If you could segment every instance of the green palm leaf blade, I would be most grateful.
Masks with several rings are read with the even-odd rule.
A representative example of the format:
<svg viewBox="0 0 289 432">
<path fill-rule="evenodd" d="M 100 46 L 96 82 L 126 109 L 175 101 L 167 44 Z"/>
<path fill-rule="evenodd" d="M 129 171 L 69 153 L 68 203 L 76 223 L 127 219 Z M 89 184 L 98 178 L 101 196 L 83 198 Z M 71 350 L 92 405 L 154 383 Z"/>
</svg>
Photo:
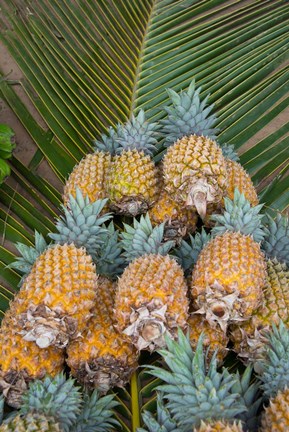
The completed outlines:
<svg viewBox="0 0 289 432">
<path fill-rule="evenodd" d="M 23 79 L 16 81 L 45 126 L 40 126 L 32 115 L 27 102 L 20 98 L 9 75 L 0 81 L 0 95 L 14 112 L 31 137 L 37 149 L 29 164 L 25 165 L 15 155 L 11 160 L 11 182 L 5 184 L 0 199 L 0 229 L 4 240 L 0 249 L 0 314 L 4 313 L 21 277 L 14 270 L 6 267 L 14 260 L 15 249 L 10 244 L 20 242 L 32 246 L 34 229 L 44 234 L 54 230 L 54 219 L 60 212 L 62 187 L 73 167 L 85 154 L 92 151 L 93 143 L 109 127 L 126 120 L 143 108 L 149 120 L 157 121 L 165 116 L 164 106 L 169 102 L 167 87 L 176 90 L 187 89 L 193 78 L 202 89 L 200 94 L 202 101 L 208 95 L 208 104 L 214 104 L 220 143 L 234 144 L 245 167 L 251 175 L 267 207 L 282 211 L 288 209 L 289 197 L 288 162 L 288 124 L 283 121 L 272 131 L 268 126 L 288 109 L 288 61 L 289 9 L 284 0 L 257 0 L 253 2 L 242 0 L 125 0 L 109 2 L 102 0 L 88 2 L 84 0 L 60 2 L 56 0 L 21 1 L 3 0 L 1 4 L 3 15 L 0 24 L 3 31 L 0 37 L 23 73 Z M 124 432 L 135 431 L 141 424 L 141 412 L 156 410 L 155 386 L 160 382 L 148 375 L 145 368 L 140 368 L 126 389 L 113 389 L 120 406 L 115 408 L 116 416 Z M 41 161 L 48 163 L 54 175 L 55 181 L 42 175 Z M 141 364 L 153 363 L 156 358 L 146 354 Z M 160 160 L 163 150 L 161 142 L 156 160 Z M 272 182 L 270 190 L 265 187 L 275 178 L 279 180 Z M 264 133 L 259 139 L 258 132 Z"/>
</svg>

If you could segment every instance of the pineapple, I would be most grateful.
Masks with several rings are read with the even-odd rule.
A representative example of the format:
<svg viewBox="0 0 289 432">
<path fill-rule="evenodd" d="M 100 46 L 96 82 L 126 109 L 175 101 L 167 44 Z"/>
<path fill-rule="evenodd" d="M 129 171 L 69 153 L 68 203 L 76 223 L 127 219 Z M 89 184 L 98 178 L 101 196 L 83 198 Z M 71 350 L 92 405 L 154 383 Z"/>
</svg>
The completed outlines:
<svg viewBox="0 0 289 432">
<path fill-rule="evenodd" d="M 96 298 L 98 286 L 94 263 L 84 248 L 78 248 L 72 244 L 56 245 L 47 249 L 37 260 L 11 305 L 11 310 L 13 314 L 13 321 L 22 327 L 21 334 L 26 341 L 35 341 L 40 348 L 46 348 L 51 345 L 55 345 L 61 348 L 65 348 L 70 338 L 79 337 L 86 326 L 86 322 L 91 315 L 90 311 L 94 304 Z"/>
<path fill-rule="evenodd" d="M 168 240 L 170 239 L 178 241 L 189 233 L 193 233 L 196 229 L 198 218 L 198 214 L 193 210 L 185 208 L 179 203 L 173 200 L 170 195 L 166 190 L 163 190 L 153 206 L 148 212 L 153 226 L 159 225 L 164 222 L 165 223 L 164 240 Z"/>
<path fill-rule="evenodd" d="M 239 191 L 244 194 L 245 198 L 249 201 L 252 206 L 256 206 L 259 202 L 258 196 L 255 188 L 251 179 L 249 175 L 241 165 L 241 164 L 236 161 L 233 161 L 227 158 L 226 162 L 227 168 L 227 183 L 226 194 L 230 199 L 234 199 L 234 192 L 237 187 Z"/>
<path fill-rule="evenodd" d="M 60 244 L 49 246 L 36 260 L 30 272 L 26 277 L 17 296 L 11 305 L 14 322 L 22 327 L 21 334 L 28 341 L 35 341 L 39 347 L 45 348 L 52 344 L 64 348 L 71 338 L 80 337 L 86 325 L 86 321 L 91 315 L 90 311 L 94 304 L 97 293 L 97 276 L 92 258 L 88 253 L 97 256 L 104 241 L 104 237 L 108 235 L 106 228 L 99 225 L 109 219 L 111 215 L 98 216 L 106 202 L 105 200 L 99 200 L 90 204 L 88 198 L 84 199 L 78 189 L 76 199 L 70 197 L 70 210 L 64 208 L 66 214 L 57 223 L 58 232 L 50 236 Z"/>
<path fill-rule="evenodd" d="M 228 198 L 225 199 L 225 215 L 216 215 L 212 217 L 218 224 L 213 228 L 212 233 L 215 237 L 203 247 L 192 273 L 191 290 L 195 310 L 206 315 L 206 319 L 213 325 L 217 322 L 225 332 L 228 324 L 234 322 L 238 323 L 248 319 L 263 303 L 263 290 L 267 281 L 266 263 L 258 242 L 262 237 L 261 220 L 262 216 L 257 214 L 262 206 L 251 207 L 249 201 L 235 189 L 234 202 Z"/>
<path fill-rule="evenodd" d="M 165 188 L 174 199 L 187 207 L 197 211 L 202 218 L 205 218 L 207 205 L 209 203 L 219 204 L 222 200 L 227 186 L 227 173 L 226 162 L 221 149 L 216 142 L 207 137 L 194 135 L 189 135 L 182 138 L 175 142 L 167 151 L 163 159 L 163 167 Z"/>
<path fill-rule="evenodd" d="M 206 423 L 202 421 L 200 427 L 198 428 L 194 428 L 193 432 L 244 432 L 241 422 L 227 423 L 229 422 L 218 421 L 210 423 Z"/>
<path fill-rule="evenodd" d="M 22 328 L 13 322 L 13 316 L 11 310 L 8 310 L 5 315 L 1 323 L 0 336 L 0 390 L 3 391 L 6 401 L 10 406 L 18 408 L 20 405 L 23 392 L 25 392 L 30 381 L 37 379 L 42 379 L 46 374 L 55 375 L 64 369 L 65 359 L 64 353 L 61 349 L 51 346 L 45 349 L 39 348 L 37 345 L 26 340 L 21 336 Z"/>
<path fill-rule="evenodd" d="M 256 311 L 248 321 L 237 326 L 233 326 L 230 330 L 230 338 L 234 344 L 234 350 L 238 353 L 241 358 L 252 361 L 257 357 L 264 348 L 264 336 L 271 328 L 273 324 L 278 325 L 281 320 L 286 324 L 289 323 L 289 295 L 288 291 L 289 281 L 289 272 L 286 267 L 285 263 L 280 263 L 275 259 L 271 260 L 267 260 L 267 270 L 268 278 L 266 286 L 264 290 L 264 303 L 262 307 Z"/>
<path fill-rule="evenodd" d="M 226 163 L 221 149 L 214 140 L 217 129 L 211 128 L 216 121 L 216 117 L 210 113 L 213 106 L 206 107 L 207 98 L 201 103 L 199 95 L 201 88 L 196 89 L 194 80 L 186 92 L 175 93 L 172 89 L 168 89 L 169 96 L 172 102 L 173 107 L 165 107 L 168 116 L 160 122 L 164 125 L 162 131 L 167 146 L 171 146 L 165 155 L 163 161 L 165 188 L 174 200 L 198 212 L 203 219 L 206 214 L 206 205 L 211 202 L 217 203 L 221 201 L 226 187 Z"/>
<path fill-rule="evenodd" d="M 195 428 L 200 427 L 202 421 L 208 423 L 220 420 L 225 421 L 232 421 L 237 417 L 248 410 L 243 393 L 248 391 L 248 387 L 244 388 L 241 393 L 239 392 L 240 382 L 240 377 L 235 374 L 231 374 L 224 368 L 220 371 L 217 370 L 217 365 L 216 354 L 214 354 L 210 362 L 207 361 L 207 357 L 203 348 L 203 337 L 200 338 L 195 351 L 192 350 L 188 336 L 186 337 L 179 329 L 177 342 L 166 337 L 167 349 L 161 349 L 159 352 L 163 360 L 168 365 L 169 370 L 153 365 L 149 365 L 150 373 L 164 382 L 155 389 L 164 393 L 164 399 L 168 401 L 166 408 L 170 413 L 172 418 L 176 423 L 182 432 L 190 432 Z M 256 391 L 255 387 L 249 390 L 251 394 L 255 395 Z"/>
<path fill-rule="evenodd" d="M 155 123 L 148 123 L 145 119 L 145 115 L 142 109 L 136 117 L 132 116 L 132 119 L 125 124 L 118 127 L 117 136 L 116 140 L 119 146 L 111 163 L 106 186 L 108 196 L 110 200 L 110 208 L 117 213 L 122 214 L 135 216 L 138 214 L 146 212 L 153 204 L 157 198 L 158 193 L 157 176 L 158 178 L 157 169 L 151 157 L 156 148 L 157 140 L 157 130 L 159 126 Z"/>
<path fill-rule="evenodd" d="M 191 314 L 188 320 L 188 326 L 190 342 L 193 349 L 195 351 L 201 333 L 205 334 L 204 335 L 203 340 L 203 347 L 207 352 L 207 357 L 209 361 L 216 351 L 216 357 L 219 363 L 221 364 L 228 352 L 227 346 L 229 339 L 224 331 L 218 326 L 212 327 L 203 315 L 197 314 Z"/>
<path fill-rule="evenodd" d="M 117 332 L 114 327 L 114 320 L 113 311 L 116 283 L 101 275 L 99 279 L 98 299 L 92 310 L 93 316 L 87 324 L 87 328 L 82 339 L 72 341 L 67 348 L 67 363 L 71 370 L 72 375 L 76 377 L 79 382 L 83 384 L 88 388 L 95 388 L 104 393 L 114 386 L 124 386 L 129 380 L 133 372 L 137 367 L 138 353 L 127 337 Z"/>
<path fill-rule="evenodd" d="M 115 314 L 118 330 L 129 336 L 132 342 L 139 350 L 146 349 L 152 351 L 158 347 L 164 345 L 164 335 L 168 334 L 172 337 L 176 336 L 177 327 L 185 328 L 188 315 L 188 308 L 187 287 L 183 271 L 174 258 L 166 255 L 174 243 L 170 241 L 162 244 L 164 223 L 153 229 L 148 215 L 141 217 L 139 223 L 135 218 L 133 227 L 124 224 L 125 230 L 121 235 L 122 243 L 127 261 L 131 261 L 118 280 L 115 303 Z"/>
<path fill-rule="evenodd" d="M 262 383 L 261 387 L 266 398 L 269 398 L 269 403 L 262 415 L 260 432 L 276 432 L 289 430 L 289 371 L 288 367 L 289 349 L 289 330 L 281 321 L 278 329 L 274 324 L 271 331 L 265 335 L 265 350 L 263 350 L 261 358 L 256 361 L 255 368 L 258 372 L 258 376 Z"/>
</svg>

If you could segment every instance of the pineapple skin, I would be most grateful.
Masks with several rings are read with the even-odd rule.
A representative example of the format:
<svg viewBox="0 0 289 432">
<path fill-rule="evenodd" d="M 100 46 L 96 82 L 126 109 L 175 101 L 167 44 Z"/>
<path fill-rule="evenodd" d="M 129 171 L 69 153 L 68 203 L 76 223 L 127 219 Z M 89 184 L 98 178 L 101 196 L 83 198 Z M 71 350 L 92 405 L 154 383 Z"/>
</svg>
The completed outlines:
<svg viewBox="0 0 289 432">
<path fill-rule="evenodd" d="M 227 171 L 228 175 L 228 179 L 226 191 L 226 195 L 232 200 L 234 199 L 234 194 L 235 188 L 238 188 L 240 192 L 244 194 L 246 199 L 250 202 L 253 207 L 259 204 L 259 201 L 257 193 L 250 176 L 242 166 L 240 163 L 227 159 L 226 162 Z"/>
<path fill-rule="evenodd" d="M 107 193 L 110 200 L 110 206 L 112 210 L 120 214 L 135 216 L 141 213 L 145 213 L 153 204 L 157 198 L 158 192 L 157 177 L 158 179 L 158 172 L 156 167 L 150 156 L 141 151 L 135 149 L 131 150 L 123 150 L 120 154 L 113 157 L 107 181 Z"/>
<path fill-rule="evenodd" d="M 289 389 L 285 388 L 283 391 L 279 391 L 277 395 L 274 398 L 270 399 L 270 403 L 268 407 L 266 407 L 262 415 L 261 422 L 260 432 L 283 432 L 289 429 Z"/>
<path fill-rule="evenodd" d="M 95 388 L 104 393 L 114 386 L 118 386 L 123 387 L 129 380 L 132 374 L 138 368 L 138 360 L 139 354 L 126 336 L 117 332 L 114 326 L 115 323 L 113 310 L 115 295 L 116 282 L 110 280 L 105 277 L 101 276 L 99 282 L 98 298 L 92 311 L 93 316 L 87 324 L 87 329 L 82 338 L 71 342 L 67 349 L 67 363 L 71 369 L 71 373 L 82 384 L 87 388 Z"/>
<path fill-rule="evenodd" d="M 289 272 L 285 263 L 281 263 L 274 259 L 272 260 L 267 260 L 267 271 L 268 277 L 264 293 L 264 299 L 263 306 L 257 310 L 249 320 L 237 326 L 233 326 L 230 330 L 230 338 L 234 344 L 234 350 L 246 361 L 248 360 L 253 361 L 259 356 L 264 348 L 263 336 L 272 328 L 272 324 L 279 325 L 280 321 L 283 321 L 285 325 L 288 325 L 289 319 L 289 294 L 288 290 L 289 280 Z"/>
<path fill-rule="evenodd" d="M 207 354 L 207 360 L 210 361 L 215 351 L 217 350 L 217 354 L 216 357 L 220 365 L 228 353 L 227 346 L 229 339 L 225 332 L 218 326 L 212 327 L 202 314 L 191 314 L 188 319 L 188 325 L 189 337 L 192 348 L 195 350 L 197 346 L 201 333 L 204 333 L 203 346 Z"/>
<path fill-rule="evenodd" d="M 214 141 L 204 136 L 190 135 L 180 139 L 168 149 L 163 159 L 163 166 L 165 189 L 173 196 L 175 200 L 190 208 L 196 210 L 203 219 L 206 214 L 206 204 L 212 202 L 217 203 L 222 201 L 227 183 L 227 175 L 226 162 L 221 149 Z"/>
<path fill-rule="evenodd" d="M 14 417 L 7 423 L 3 423 L 0 427 L 0 432 L 62 432 L 59 426 L 52 417 L 46 417 L 43 415 L 36 413 L 29 413 L 23 416 L 19 414 Z"/>
<path fill-rule="evenodd" d="M 157 200 L 148 212 L 153 226 L 159 225 L 164 222 L 165 223 L 164 232 L 164 240 L 174 240 L 179 241 L 189 233 L 193 233 L 196 229 L 198 218 L 198 214 L 193 210 L 185 208 L 179 203 L 173 200 L 170 195 L 166 190 L 162 190 Z"/>
<path fill-rule="evenodd" d="M 251 316 L 263 303 L 263 288 L 265 287 L 267 276 L 265 259 L 259 245 L 249 236 L 242 235 L 241 233 L 227 231 L 222 235 L 218 235 L 205 245 L 199 256 L 192 273 L 191 286 L 191 293 L 193 300 L 194 309 L 200 313 L 205 313 L 208 321 L 213 323 L 217 322 L 225 332 L 227 324 L 248 320 Z"/>
<path fill-rule="evenodd" d="M 0 389 L 6 398 L 6 402 L 12 407 L 19 408 L 23 392 L 27 389 L 29 382 L 36 379 L 42 379 L 46 375 L 54 376 L 64 370 L 65 359 L 64 350 L 51 346 L 45 349 L 41 349 L 35 344 L 29 341 L 24 340 L 21 334 L 22 328 L 13 321 L 11 315 L 11 310 L 8 310 L 2 320 L 0 332 Z"/>
<path fill-rule="evenodd" d="M 166 333 L 174 337 L 177 335 L 177 327 L 185 328 L 188 316 L 188 306 L 187 287 L 183 271 L 176 261 L 168 256 L 164 256 L 157 254 L 148 254 L 140 257 L 131 262 L 118 281 L 115 304 L 115 314 L 118 330 L 128 335 L 138 350 L 145 349 L 152 351 L 165 345 L 164 334 Z"/>
<path fill-rule="evenodd" d="M 202 421 L 200 427 L 196 428 L 194 428 L 193 432 L 243 432 L 244 430 L 242 426 L 241 422 L 235 423 L 237 422 L 231 423 L 229 423 L 225 421 L 219 421 L 208 423 Z"/>
<path fill-rule="evenodd" d="M 94 306 L 97 293 L 98 283 L 94 264 L 84 248 L 78 248 L 72 244 L 56 245 L 47 249 L 38 257 L 11 306 L 12 314 L 16 323 L 22 324 L 22 335 L 28 340 L 35 341 L 38 346 L 45 348 L 50 345 L 55 345 L 61 348 L 65 347 L 70 339 L 81 336 L 81 334 L 86 327 L 86 323 L 91 315 L 90 309 Z"/>
<path fill-rule="evenodd" d="M 96 151 L 95 153 L 89 154 L 81 160 L 79 164 L 75 166 L 68 179 L 64 187 L 63 200 L 65 206 L 69 205 L 69 197 L 70 193 L 75 199 L 76 195 L 76 188 L 79 188 L 84 196 L 88 196 L 89 200 L 93 202 L 99 199 L 103 199 L 107 197 L 105 186 L 107 181 L 107 177 L 111 161 L 111 156 L 108 152 Z M 101 211 L 104 212 L 109 208 L 107 207 Z"/>
</svg>

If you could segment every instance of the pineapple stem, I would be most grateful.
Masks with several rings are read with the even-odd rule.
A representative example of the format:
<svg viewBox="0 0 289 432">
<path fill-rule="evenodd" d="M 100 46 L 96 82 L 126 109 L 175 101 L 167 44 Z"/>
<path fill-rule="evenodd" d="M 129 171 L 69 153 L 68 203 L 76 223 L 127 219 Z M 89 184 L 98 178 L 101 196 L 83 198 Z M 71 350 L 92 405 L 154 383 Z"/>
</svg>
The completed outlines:
<svg viewBox="0 0 289 432">
<path fill-rule="evenodd" d="M 138 427 L 139 428 L 141 424 L 140 419 L 140 407 L 139 392 L 138 379 L 138 375 L 136 371 L 132 374 L 131 381 L 131 400 L 132 420 L 132 432 L 136 432 Z"/>
</svg>

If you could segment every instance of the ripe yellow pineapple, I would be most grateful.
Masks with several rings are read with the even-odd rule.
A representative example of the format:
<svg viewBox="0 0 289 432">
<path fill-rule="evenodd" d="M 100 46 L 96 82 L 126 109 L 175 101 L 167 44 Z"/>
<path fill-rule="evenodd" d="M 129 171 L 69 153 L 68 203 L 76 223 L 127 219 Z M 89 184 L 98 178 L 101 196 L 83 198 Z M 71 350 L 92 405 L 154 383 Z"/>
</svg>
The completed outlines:
<svg viewBox="0 0 289 432">
<path fill-rule="evenodd" d="M 203 219 L 206 215 L 207 203 L 221 203 L 226 189 L 227 181 L 227 175 L 226 162 L 221 149 L 216 142 L 209 138 L 203 136 L 189 135 L 178 140 L 175 144 L 168 148 L 163 160 L 163 166 L 165 189 L 178 201 L 187 207 L 196 210 Z"/>
<path fill-rule="evenodd" d="M 128 382 L 133 372 L 137 367 L 138 353 L 134 347 L 126 336 L 117 332 L 114 327 L 114 318 L 113 309 L 114 303 L 116 282 L 112 281 L 102 275 L 99 279 L 99 286 L 97 300 L 92 310 L 93 316 L 87 324 L 86 330 L 83 334 L 83 338 L 71 342 L 67 349 L 67 363 L 71 369 L 72 375 L 76 377 L 79 382 L 90 388 L 96 387 L 102 392 L 106 392 L 111 388 L 115 386 L 122 386 Z"/>
<path fill-rule="evenodd" d="M 227 182 L 226 195 L 231 199 L 233 199 L 234 195 L 235 188 L 238 188 L 239 191 L 244 194 L 245 198 L 249 201 L 252 206 L 256 206 L 259 202 L 257 193 L 250 176 L 245 170 L 239 162 L 228 159 L 226 159 L 227 173 Z"/>
<path fill-rule="evenodd" d="M 81 160 L 79 164 L 75 166 L 64 187 L 63 199 L 65 206 L 69 205 L 69 199 L 70 195 L 76 198 L 76 189 L 79 188 L 84 196 L 87 195 L 91 202 L 95 201 L 99 199 L 103 199 L 107 197 L 105 186 L 111 161 L 111 154 L 108 152 L 100 151 L 96 151 L 92 154 L 88 154 L 85 158 Z"/>
<path fill-rule="evenodd" d="M 193 233 L 196 229 L 198 218 L 198 214 L 193 210 L 187 208 L 172 199 L 170 194 L 166 190 L 162 190 L 158 198 L 153 206 L 148 212 L 153 226 L 159 225 L 161 223 L 165 222 L 165 228 L 164 239 L 174 239 L 178 241 L 189 233 Z"/>
<path fill-rule="evenodd" d="M 209 423 L 202 421 L 200 426 L 198 428 L 194 428 L 193 432 L 243 432 L 244 430 L 242 426 L 241 422 L 239 422 L 229 423 L 225 421 L 221 421 L 209 422 Z"/>
<path fill-rule="evenodd" d="M 148 215 L 145 217 L 141 217 L 140 222 L 134 219 L 134 227 L 125 225 L 125 230 L 121 235 L 126 258 L 131 261 L 118 281 L 115 304 L 115 314 L 118 330 L 129 336 L 134 345 L 140 350 L 145 349 L 153 350 L 165 344 L 164 335 L 168 334 L 172 337 L 176 336 L 178 326 L 185 329 L 188 316 L 188 308 L 187 287 L 183 270 L 174 259 L 167 255 L 168 250 L 173 246 L 174 242 L 170 241 L 162 243 L 164 224 L 153 229 Z"/>
<path fill-rule="evenodd" d="M 267 278 L 266 264 L 264 255 L 260 248 L 259 241 L 262 240 L 264 234 L 260 226 L 262 215 L 258 215 L 261 206 L 251 207 L 247 199 L 235 189 L 234 202 L 228 198 L 225 199 L 225 208 L 224 215 L 215 215 L 211 218 L 218 222 L 212 231 L 214 237 L 203 249 L 199 255 L 192 273 L 191 291 L 195 310 L 206 315 L 209 322 L 217 322 L 225 330 L 228 324 L 234 322 L 238 323 L 248 319 L 263 303 L 263 290 L 266 284 Z"/>
<path fill-rule="evenodd" d="M 171 89 L 167 89 L 172 105 L 164 108 L 168 115 L 160 122 L 163 126 L 162 131 L 166 146 L 170 146 L 163 160 L 165 187 L 171 196 L 182 204 L 198 212 L 203 219 L 206 215 L 206 207 L 208 203 L 219 203 L 222 199 L 226 185 L 226 163 L 221 149 L 214 140 L 217 129 L 212 127 L 216 121 L 215 115 L 211 113 L 213 105 L 206 107 L 208 96 L 201 102 L 199 94 L 202 88 L 196 88 L 194 79 L 187 90 L 177 93 Z"/>
<path fill-rule="evenodd" d="M 220 364 L 228 353 L 227 346 L 229 339 L 224 331 L 218 326 L 213 326 L 207 321 L 203 315 L 199 314 L 191 314 L 188 319 L 188 326 L 190 342 L 194 351 L 196 349 L 200 336 L 203 331 L 204 335 L 203 342 L 203 347 L 208 353 L 207 359 L 210 360 L 217 349 L 217 358 Z"/>
<path fill-rule="evenodd" d="M 94 264 L 84 248 L 79 248 L 72 244 L 56 245 L 45 250 L 36 260 L 29 274 L 25 279 L 19 292 L 11 305 L 12 318 L 14 322 L 20 325 L 22 329 L 21 334 L 28 341 L 35 341 L 39 347 L 46 348 L 51 344 L 60 347 L 65 347 L 70 339 L 80 336 L 86 326 L 86 322 L 91 315 L 90 311 L 95 302 L 97 293 L 97 277 Z"/>
<path fill-rule="evenodd" d="M 132 116 L 132 119 L 125 124 L 118 127 L 117 132 L 117 143 L 120 147 L 116 149 L 116 154 L 112 159 L 106 186 L 108 196 L 110 200 L 110 208 L 118 213 L 135 216 L 140 213 L 144 213 L 152 206 L 158 195 L 158 189 L 157 180 L 158 176 L 157 169 L 151 157 L 156 148 L 156 142 L 157 130 L 159 126 L 155 123 L 148 123 L 145 119 L 145 115 L 142 109 L 136 117 Z"/>
<path fill-rule="evenodd" d="M 19 323 L 15 323 L 14 316 L 11 310 L 8 310 L 2 320 L 0 332 L 0 389 L 6 398 L 6 402 L 10 405 L 17 408 L 20 406 L 22 395 L 27 389 L 29 382 L 36 379 L 41 379 L 47 374 L 54 376 L 64 369 L 65 358 L 63 350 L 52 346 L 44 349 L 40 348 L 35 344 L 22 338 L 22 328 Z"/>
<path fill-rule="evenodd" d="M 266 285 L 264 289 L 264 301 L 262 307 L 257 310 L 248 321 L 237 326 L 232 326 L 230 333 L 230 338 L 234 344 L 234 349 L 242 358 L 252 360 L 256 358 L 264 348 L 264 333 L 271 329 L 273 324 L 278 325 L 281 320 L 286 324 L 289 323 L 289 294 L 288 290 L 289 282 L 289 273 L 285 263 L 280 263 L 275 259 L 267 261 L 267 271 L 268 277 Z"/>
</svg>

